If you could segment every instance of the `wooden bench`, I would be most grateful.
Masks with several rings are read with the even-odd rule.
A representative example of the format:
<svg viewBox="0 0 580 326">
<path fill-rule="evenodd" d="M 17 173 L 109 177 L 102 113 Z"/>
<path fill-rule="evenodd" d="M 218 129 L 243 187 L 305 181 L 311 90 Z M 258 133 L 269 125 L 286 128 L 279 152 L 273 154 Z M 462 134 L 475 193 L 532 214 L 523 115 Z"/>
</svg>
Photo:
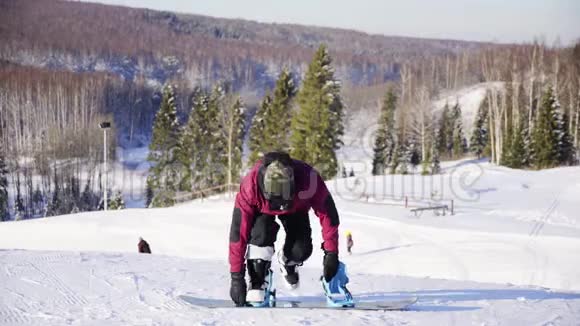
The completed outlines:
<svg viewBox="0 0 580 326">
<path fill-rule="evenodd" d="M 429 210 L 433 210 L 438 216 L 437 212 L 439 211 L 442 211 L 442 213 L 445 217 L 446 213 L 446 211 L 449 209 L 447 205 L 439 205 L 441 206 L 437 206 L 423 207 L 411 209 L 411 213 L 412 211 L 416 217 L 421 212 Z"/>
</svg>

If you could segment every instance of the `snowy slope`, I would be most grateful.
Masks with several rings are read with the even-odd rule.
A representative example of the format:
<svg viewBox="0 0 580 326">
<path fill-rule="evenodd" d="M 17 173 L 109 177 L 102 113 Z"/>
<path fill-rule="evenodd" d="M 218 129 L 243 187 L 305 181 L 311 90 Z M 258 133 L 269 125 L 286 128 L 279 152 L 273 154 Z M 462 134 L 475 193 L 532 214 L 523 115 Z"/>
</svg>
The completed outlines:
<svg viewBox="0 0 580 326">
<path fill-rule="evenodd" d="M 353 256 L 341 254 L 341 259 L 348 265 L 352 291 L 356 294 L 381 298 L 417 294 L 420 300 L 410 311 L 400 312 L 256 311 L 235 309 L 214 311 L 187 306 L 178 297 L 183 294 L 227 299 L 229 283 L 227 248 L 232 198 L 226 195 L 201 202 L 192 202 L 168 209 L 134 209 L 104 213 L 96 212 L 0 224 L 0 324 L 69 324 L 122 325 L 179 324 L 223 325 L 236 324 L 281 325 L 295 324 L 402 325 L 492 324 L 515 325 L 577 325 L 580 320 L 580 275 L 577 271 L 580 260 L 580 201 L 580 168 L 564 168 L 537 172 L 515 171 L 485 164 L 463 161 L 449 164 L 439 184 L 417 176 L 396 176 L 386 180 L 372 177 L 341 179 L 329 183 L 341 214 L 341 232 L 352 231 L 355 244 Z M 302 288 L 294 292 L 279 287 L 279 297 L 312 297 L 322 294 L 318 282 L 322 257 L 319 249 L 302 268 Z M 433 186 L 444 195 L 441 204 L 455 198 L 457 215 L 436 216 L 426 212 L 417 218 L 401 205 L 400 198 L 413 195 L 411 205 L 427 205 L 435 200 L 418 194 L 433 192 Z M 150 242 L 154 255 L 136 255 L 136 243 L 140 235 Z M 321 241 L 319 223 L 312 217 L 315 249 Z M 276 247 L 280 248 L 284 237 L 282 230 Z M 392 196 L 383 189 L 397 189 Z"/>
</svg>

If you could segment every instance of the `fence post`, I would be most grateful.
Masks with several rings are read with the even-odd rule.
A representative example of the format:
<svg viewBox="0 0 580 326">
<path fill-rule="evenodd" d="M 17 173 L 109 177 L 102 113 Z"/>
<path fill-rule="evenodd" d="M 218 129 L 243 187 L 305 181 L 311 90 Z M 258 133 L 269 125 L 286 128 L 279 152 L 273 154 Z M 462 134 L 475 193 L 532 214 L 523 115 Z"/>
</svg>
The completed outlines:
<svg viewBox="0 0 580 326">
<path fill-rule="evenodd" d="M 408 208 L 408 198 L 409 197 L 405 196 L 405 208 Z"/>
<path fill-rule="evenodd" d="M 451 199 L 451 215 L 454 215 L 454 201 L 455 200 Z"/>
</svg>

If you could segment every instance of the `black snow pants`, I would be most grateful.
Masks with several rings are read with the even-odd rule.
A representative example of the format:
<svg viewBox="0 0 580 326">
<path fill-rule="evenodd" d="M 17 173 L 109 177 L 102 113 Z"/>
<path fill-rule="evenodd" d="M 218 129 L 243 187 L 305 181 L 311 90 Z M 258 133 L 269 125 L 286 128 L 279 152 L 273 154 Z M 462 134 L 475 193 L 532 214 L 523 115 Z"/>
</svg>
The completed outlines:
<svg viewBox="0 0 580 326">
<path fill-rule="evenodd" d="M 285 231 L 286 235 L 283 251 L 285 257 L 290 261 L 301 263 L 308 259 L 311 255 L 313 250 L 312 239 L 312 232 L 308 212 L 295 212 L 295 213 L 284 215 L 279 215 L 278 217 Z M 280 227 L 273 215 L 261 214 L 254 219 L 250 233 L 249 244 L 261 247 L 273 247 Z"/>
</svg>

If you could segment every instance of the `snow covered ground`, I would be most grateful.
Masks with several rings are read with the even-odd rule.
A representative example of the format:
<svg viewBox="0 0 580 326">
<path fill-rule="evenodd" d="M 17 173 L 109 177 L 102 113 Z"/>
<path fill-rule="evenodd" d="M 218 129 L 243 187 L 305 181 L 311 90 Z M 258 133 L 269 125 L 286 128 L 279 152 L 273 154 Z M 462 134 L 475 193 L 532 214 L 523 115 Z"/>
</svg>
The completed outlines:
<svg viewBox="0 0 580 326">
<path fill-rule="evenodd" d="M 169 209 L 130 209 L 122 211 L 94 212 L 0 224 L 0 325 L 7 325 L 172 325 L 236 325 L 240 324 L 283 325 L 578 325 L 580 321 L 580 215 L 580 168 L 563 168 L 544 171 L 517 171 L 468 160 L 445 164 L 445 174 L 435 179 L 412 176 L 365 177 L 344 179 L 329 182 L 341 215 L 341 237 L 347 229 L 352 232 L 355 244 L 353 255 L 340 254 L 348 268 L 351 290 L 362 297 L 391 298 L 416 294 L 420 300 L 408 311 L 390 312 L 284 310 L 203 309 L 188 305 L 179 299 L 180 294 L 227 299 L 229 288 L 227 250 L 232 198 L 226 195 L 203 201 L 190 202 Z M 280 286 L 278 296 L 305 298 L 322 295 L 317 280 L 321 272 L 322 253 L 316 250 L 301 270 L 302 287 L 294 292 Z M 402 205 L 406 195 L 411 206 L 454 203 L 456 214 L 440 216 L 427 211 L 417 217 Z M 149 241 L 154 255 L 136 254 L 139 235 Z M 321 241 L 319 222 L 312 216 L 315 249 Z M 282 230 L 276 247 L 280 248 L 285 235 Z"/>
</svg>

